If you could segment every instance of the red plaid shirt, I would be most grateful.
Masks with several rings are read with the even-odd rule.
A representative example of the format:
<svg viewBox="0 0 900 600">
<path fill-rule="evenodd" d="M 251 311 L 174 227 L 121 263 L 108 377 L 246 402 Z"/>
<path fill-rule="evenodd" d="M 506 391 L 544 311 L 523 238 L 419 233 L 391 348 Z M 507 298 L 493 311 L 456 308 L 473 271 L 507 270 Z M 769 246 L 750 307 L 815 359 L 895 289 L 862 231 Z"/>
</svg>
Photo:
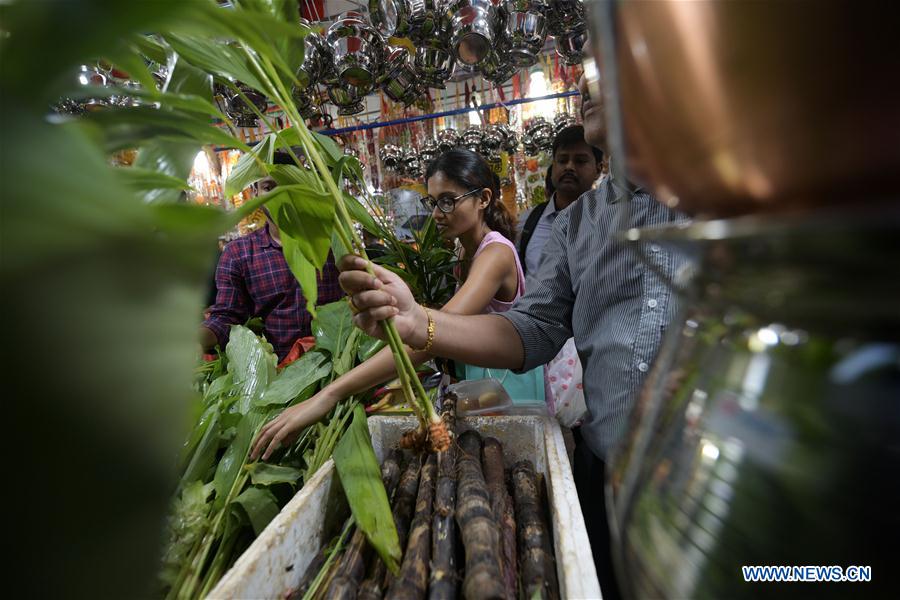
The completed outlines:
<svg viewBox="0 0 900 600">
<path fill-rule="evenodd" d="M 203 324 L 214 332 L 222 349 L 227 344 L 231 325 L 242 324 L 255 315 L 263 319 L 265 336 L 272 345 L 280 361 L 289 352 L 294 342 L 299 338 L 311 335 L 311 316 L 306 309 L 306 300 L 296 279 L 290 270 L 281 249 L 273 240 L 268 231 L 268 226 L 226 244 L 218 263 L 215 278 L 217 290 L 215 304 L 209 309 L 209 317 Z M 318 304 L 326 304 L 342 297 L 343 293 L 338 283 L 338 271 L 330 254 L 318 278 Z"/>
</svg>

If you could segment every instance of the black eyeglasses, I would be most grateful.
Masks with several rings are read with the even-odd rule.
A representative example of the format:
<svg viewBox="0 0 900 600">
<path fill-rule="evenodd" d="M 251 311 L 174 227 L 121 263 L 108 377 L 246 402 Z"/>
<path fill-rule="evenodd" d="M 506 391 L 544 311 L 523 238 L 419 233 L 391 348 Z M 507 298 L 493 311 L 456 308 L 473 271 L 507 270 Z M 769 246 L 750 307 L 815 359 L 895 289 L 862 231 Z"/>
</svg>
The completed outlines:
<svg viewBox="0 0 900 600">
<path fill-rule="evenodd" d="M 429 195 L 421 197 L 420 201 L 430 213 L 436 207 L 445 214 L 451 213 L 455 208 L 456 203 L 460 200 L 481 191 L 484 188 L 477 188 L 456 197 L 449 197 L 443 196 L 436 199 Z"/>
</svg>

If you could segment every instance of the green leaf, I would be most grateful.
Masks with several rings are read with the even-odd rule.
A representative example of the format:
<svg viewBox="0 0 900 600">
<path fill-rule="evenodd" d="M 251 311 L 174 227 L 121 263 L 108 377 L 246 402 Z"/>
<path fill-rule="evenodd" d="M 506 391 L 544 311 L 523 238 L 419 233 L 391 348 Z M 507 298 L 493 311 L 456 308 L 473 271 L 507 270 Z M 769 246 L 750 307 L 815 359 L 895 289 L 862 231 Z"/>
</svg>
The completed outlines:
<svg viewBox="0 0 900 600">
<path fill-rule="evenodd" d="M 333 456 L 340 480 L 358 528 L 362 531 L 392 573 L 397 573 L 400 559 L 402 555 L 396 528 L 387 496 L 381 477 L 380 468 L 372 446 L 365 413 L 361 405 L 355 404 L 352 422 L 334 450 Z"/>
<path fill-rule="evenodd" d="M 140 149 L 136 160 L 132 168 L 140 168 L 150 171 L 154 171 L 181 181 L 187 181 L 194 161 L 202 145 L 191 141 L 175 142 L 156 140 L 145 143 Z M 155 188 L 144 193 L 143 198 L 144 202 L 149 204 L 160 203 L 174 203 L 179 201 L 181 191 L 168 188 Z"/>
<path fill-rule="evenodd" d="M 352 329 L 352 315 L 348 303 L 344 300 L 339 300 L 319 307 L 317 317 L 312 323 L 312 330 L 316 338 L 316 348 L 327 351 L 333 356 L 337 356 L 347 344 L 347 340 Z"/>
<path fill-rule="evenodd" d="M 193 65 L 207 72 L 211 72 L 224 78 L 241 81 L 257 90 L 265 92 L 267 88 L 258 77 L 248 58 L 244 52 L 218 40 L 197 38 L 168 33 L 164 38 L 178 54 Z"/>
<path fill-rule="evenodd" d="M 215 507 L 220 508 L 224 507 L 225 502 L 235 483 L 249 450 L 253 434 L 253 428 L 249 417 L 245 416 L 238 422 L 236 434 L 218 464 L 213 480 L 214 488 L 216 492 Z"/>
<path fill-rule="evenodd" d="M 296 484 L 302 474 L 301 470 L 290 467 L 263 462 L 257 462 L 245 466 L 250 475 L 252 484 L 265 486 L 282 483 Z"/>
<path fill-rule="evenodd" d="M 224 195 L 230 197 L 237 194 L 250 185 L 266 176 L 267 172 L 261 163 L 271 162 L 272 158 L 275 134 L 268 134 L 255 146 L 249 151 L 243 154 L 233 168 L 225 184 Z"/>
<path fill-rule="evenodd" d="M 159 229 L 171 232 L 178 231 L 190 234 L 204 233 L 210 236 L 214 236 L 227 228 L 228 214 L 215 207 L 182 203 L 177 204 L 161 203 L 150 207 L 156 218 L 156 225 Z"/>
<path fill-rule="evenodd" d="M 251 523 L 255 533 L 258 536 L 278 513 L 279 509 L 275 496 L 267 489 L 263 489 L 251 486 L 244 490 L 234 501 L 244 509 Z"/>
<path fill-rule="evenodd" d="M 185 190 L 189 190 L 190 186 L 185 181 L 158 171 L 139 167 L 123 167 L 114 170 L 115 174 L 127 185 L 133 189 L 138 190 L 154 190 L 158 189 Z"/>
<path fill-rule="evenodd" d="M 310 132 L 317 148 L 323 156 L 329 167 L 333 167 L 345 156 L 342 150 L 332 138 L 316 132 Z"/>
<path fill-rule="evenodd" d="M 360 363 L 364 362 L 379 352 L 383 348 L 387 345 L 385 341 L 362 334 L 358 351 L 358 359 Z"/>
<path fill-rule="evenodd" d="M 363 334 L 358 328 L 352 327 L 345 346 L 341 347 L 333 362 L 332 368 L 334 372 L 335 376 L 340 376 L 348 372 L 354 365 L 357 355 L 359 345 L 359 341 Z"/>
<path fill-rule="evenodd" d="M 196 145 L 213 144 L 250 150 L 246 144 L 223 130 L 210 124 L 208 119 L 202 116 L 169 110 L 163 110 L 145 106 L 121 108 L 109 108 L 90 114 L 83 119 L 83 124 L 95 126 L 103 141 L 107 152 L 136 147 L 147 141 L 163 140 L 181 142 L 192 142 Z"/>
<path fill-rule="evenodd" d="M 306 353 L 297 360 L 286 367 L 282 371 L 263 393 L 260 399 L 254 403 L 258 406 L 285 405 L 292 401 L 302 392 L 328 375 L 331 370 L 324 355 L 320 352 L 312 351 Z"/>
<path fill-rule="evenodd" d="M 269 212 L 282 232 L 296 241 L 298 247 L 303 254 L 317 269 L 324 265 L 328 255 L 334 216 L 334 205 L 330 195 L 305 185 L 280 185 L 265 196 Z"/>
<path fill-rule="evenodd" d="M 185 468 L 181 480 L 183 484 L 197 480 L 204 481 L 214 464 L 219 445 L 220 434 L 219 411 L 219 406 L 211 406 L 198 426 L 194 431 L 193 435 L 201 433 L 203 437 L 200 437 L 192 454 L 190 461 Z"/>
<path fill-rule="evenodd" d="M 345 205 L 352 219 L 360 224 L 363 228 L 372 233 L 375 234 L 380 230 L 374 219 L 365 207 L 355 198 L 346 192 L 344 192 L 343 197 Z"/>
<path fill-rule="evenodd" d="M 307 260 L 300 248 L 298 241 L 283 232 L 281 233 L 282 251 L 288 266 L 300 285 L 306 304 L 306 309 L 314 319 L 317 314 L 318 288 L 317 271 L 315 266 Z"/>
<path fill-rule="evenodd" d="M 251 406 L 257 402 L 271 381 L 275 380 L 275 369 L 277 360 L 269 344 L 263 344 L 258 337 L 245 327 L 241 326 L 232 326 L 229 341 L 226 347 L 226 352 L 228 359 L 228 370 L 232 375 L 240 396 L 238 403 L 238 411 L 242 414 L 247 414 Z"/>
</svg>

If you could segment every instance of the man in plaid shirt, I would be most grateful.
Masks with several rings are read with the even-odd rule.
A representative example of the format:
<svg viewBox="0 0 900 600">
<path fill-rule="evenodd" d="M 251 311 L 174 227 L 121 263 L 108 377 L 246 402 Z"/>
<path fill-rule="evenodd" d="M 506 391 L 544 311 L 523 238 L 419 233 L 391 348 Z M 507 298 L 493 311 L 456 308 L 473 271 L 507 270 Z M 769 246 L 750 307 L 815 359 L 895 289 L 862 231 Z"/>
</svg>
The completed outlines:
<svg viewBox="0 0 900 600">
<path fill-rule="evenodd" d="M 288 354 L 297 339 L 311 335 L 311 316 L 306 309 L 306 301 L 299 284 L 290 270 L 282 252 L 279 233 L 271 218 L 267 218 L 266 226 L 227 244 L 219 260 L 215 275 L 216 299 L 200 330 L 201 345 L 206 350 L 211 350 L 218 344 L 223 350 L 228 341 L 231 325 L 246 323 L 249 318 L 257 316 L 263 319 L 265 337 L 272 345 L 280 361 Z M 325 304 L 337 300 L 343 296 L 333 258 L 331 254 L 318 277 L 318 304 Z M 259 182 L 259 193 L 266 193 L 277 185 L 270 177 Z M 276 154 L 275 163 L 282 163 L 282 157 Z"/>
</svg>

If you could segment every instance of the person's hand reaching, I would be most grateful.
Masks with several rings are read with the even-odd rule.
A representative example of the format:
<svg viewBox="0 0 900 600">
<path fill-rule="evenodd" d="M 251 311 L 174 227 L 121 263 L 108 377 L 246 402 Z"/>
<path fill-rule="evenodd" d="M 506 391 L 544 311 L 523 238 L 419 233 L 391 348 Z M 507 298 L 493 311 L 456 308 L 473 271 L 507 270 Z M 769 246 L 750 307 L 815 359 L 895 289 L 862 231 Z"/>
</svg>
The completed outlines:
<svg viewBox="0 0 900 600">
<path fill-rule="evenodd" d="M 366 261 L 355 255 L 346 255 L 339 261 L 341 287 L 350 295 L 351 306 L 357 313 L 354 317 L 354 323 L 368 335 L 384 340 L 387 336 L 379 323 L 391 317 L 402 340 L 413 347 L 423 347 L 427 341 L 428 318 L 423 308 L 417 304 L 409 288 L 398 275 L 378 265 L 372 264 L 375 278 L 366 271 Z"/>
<path fill-rule="evenodd" d="M 278 449 L 287 447 L 294 443 L 304 428 L 320 420 L 332 409 L 339 399 L 330 395 L 325 389 L 311 398 L 287 409 L 263 427 L 256 439 L 251 450 L 250 460 L 268 460 Z"/>
</svg>

